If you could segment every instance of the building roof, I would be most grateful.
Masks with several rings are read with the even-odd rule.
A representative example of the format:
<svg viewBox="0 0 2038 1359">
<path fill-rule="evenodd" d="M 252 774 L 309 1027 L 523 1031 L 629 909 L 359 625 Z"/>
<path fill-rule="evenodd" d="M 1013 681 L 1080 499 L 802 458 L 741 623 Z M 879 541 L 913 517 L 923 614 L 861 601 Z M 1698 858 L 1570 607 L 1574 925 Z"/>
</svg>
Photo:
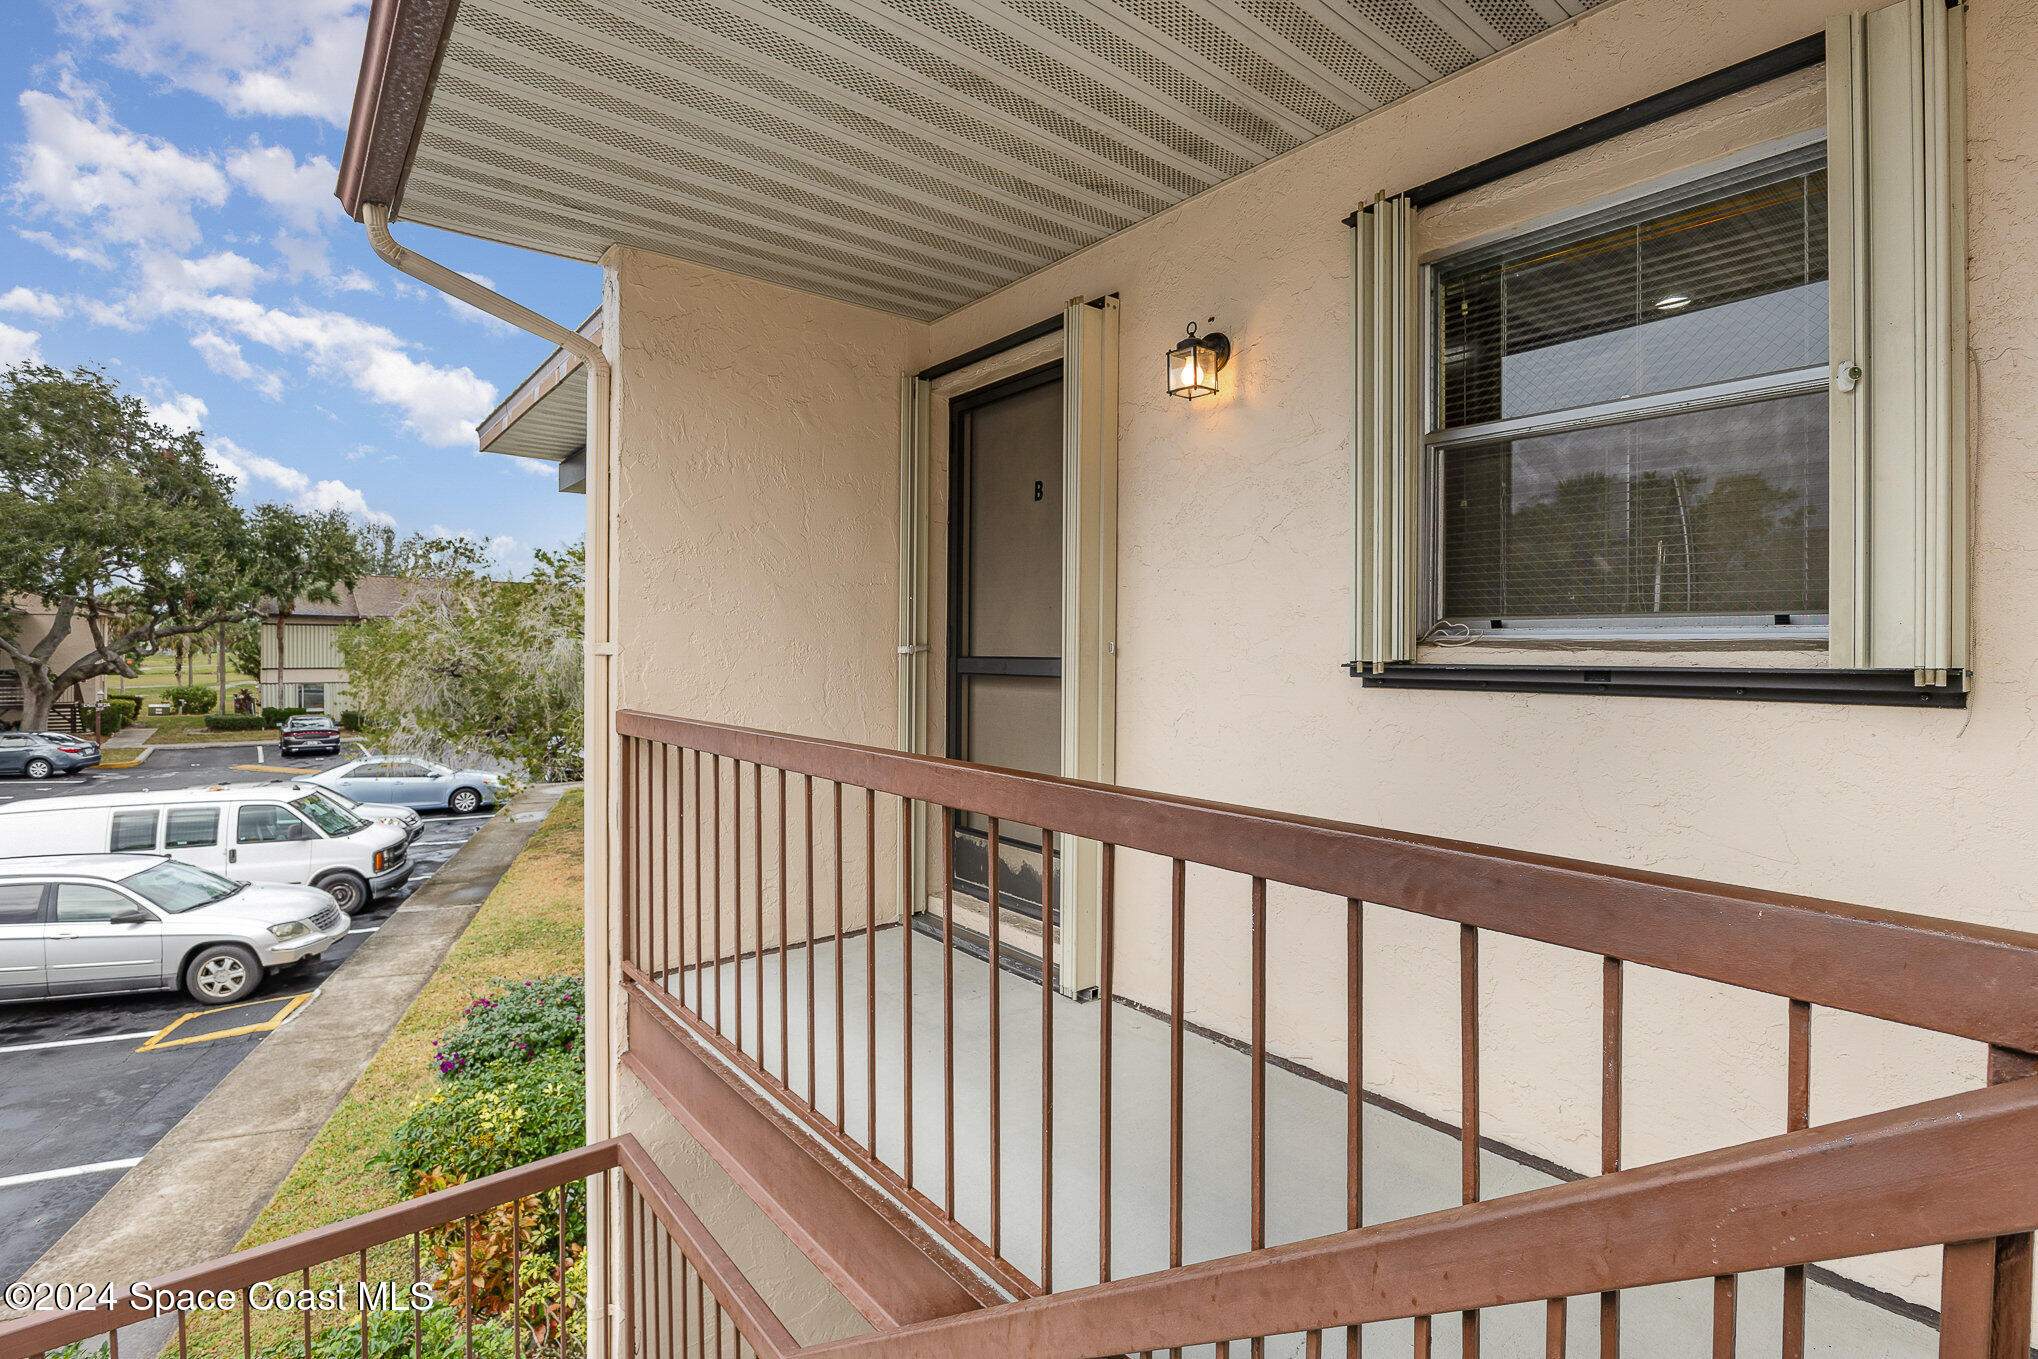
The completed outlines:
<svg viewBox="0 0 2038 1359">
<path fill-rule="evenodd" d="M 300 599 L 292 606 L 292 621 L 307 620 L 353 621 L 393 617 L 425 589 L 443 583 L 435 578 L 414 578 L 387 576 L 367 576 L 359 579 L 353 588 L 337 587 L 333 601 Z M 273 618 L 279 613 L 274 599 L 265 599 L 258 604 L 257 611 L 264 617 Z"/>
<path fill-rule="evenodd" d="M 622 243 L 912 318 L 935 319 L 1182 201 L 1586 11 L 1601 0 L 1228 0 L 838 0 L 816 5 L 783 0 L 375 0 L 337 192 L 350 214 L 380 202 L 398 219 L 590 262 Z"/>
<path fill-rule="evenodd" d="M 479 450 L 558 462 L 566 460 L 585 445 L 587 374 L 580 358 L 558 348 L 478 426 Z M 579 333 L 599 343 L 602 333 L 602 312 L 598 309 L 578 327 Z"/>
</svg>

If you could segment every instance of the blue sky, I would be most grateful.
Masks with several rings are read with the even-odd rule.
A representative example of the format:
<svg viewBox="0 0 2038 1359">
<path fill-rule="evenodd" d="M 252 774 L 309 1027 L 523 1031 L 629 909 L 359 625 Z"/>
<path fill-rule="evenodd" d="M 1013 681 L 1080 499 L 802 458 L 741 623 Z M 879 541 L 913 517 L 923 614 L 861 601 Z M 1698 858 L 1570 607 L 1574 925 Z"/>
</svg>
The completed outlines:
<svg viewBox="0 0 2038 1359">
<path fill-rule="evenodd" d="M 366 0 L 7 0 L 4 24 L 7 213 L 0 231 L 0 364 L 34 357 L 56 366 L 98 363 L 174 425 L 201 428 L 214 463 L 234 477 L 244 498 L 342 509 L 401 529 L 468 535 L 487 542 L 505 569 L 520 569 L 532 548 L 557 546 L 581 535 L 584 500 L 556 493 L 550 465 L 476 453 L 473 425 L 550 351 L 546 344 L 412 282 L 381 263 L 331 195 L 365 28 Z M 599 303 L 599 268 L 399 224 L 399 239 L 570 325 Z"/>
</svg>

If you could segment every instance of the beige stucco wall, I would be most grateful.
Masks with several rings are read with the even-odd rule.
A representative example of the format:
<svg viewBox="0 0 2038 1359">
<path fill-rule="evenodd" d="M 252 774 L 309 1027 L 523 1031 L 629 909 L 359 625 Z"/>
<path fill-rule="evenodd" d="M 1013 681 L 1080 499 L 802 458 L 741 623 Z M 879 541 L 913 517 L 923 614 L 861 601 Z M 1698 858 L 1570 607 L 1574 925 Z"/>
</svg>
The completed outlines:
<svg viewBox="0 0 2038 1359">
<path fill-rule="evenodd" d="M 1621 0 L 1222 186 L 933 325 L 931 330 L 661 258 L 620 251 L 619 436 L 625 704 L 890 745 L 894 712 L 895 376 L 1055 314 L 1071 295 L 1122 298 L 1117 765 L 1120 783 L 2036 930 L 2028 847 L 2038 839 L 2038 398 L 2038 213 L 2028 169 L 2038 151 L 2038 7 L 2020 0 L 1973 0 L 1969 22 L 1970 338 L 1974 379 L 1974 698 L 1966 711 L 1366 690 L 1345 674 L 1350 616 L 1350 285 L 1344 216 L 1359 205 L 1820 29 L 1839 0 Z M 1631 968 L 1627 1052 L 1630 1164 L 1779 1131 L 1784 1109 L 1784 1003 Z M 1491 942 L 1484 962 L 1486 1132 L 1581 1170 L 1598 1163 L 1598 960 Z M 1369 911 L 1367 1084 L 1448 1120 L 1459 1112 L 1455 928 Z M 1979 1081 L 1980 1050 L 1821 1012 L 1816 1023 L 1812 1118 L 1821 1122 Z M 1328 1071 L 1342 1070 L 1342 909 L 1337 903 L 1275 893 L 1273 1048 Z M 1190 991 L 1196 1019 L 1239 1032 L 1244 1008 L 1245 883 L 1192 875 Z M 1119 984 L 1149 998 L 1164 994 L 1163 867 L 1125 857 Z M 1221 397 L 1189 404 L 1164 395 L 1160 357 L 1189 321 L 1213 317 L 1236 345 Z M 1927 1265 L 1899 1260 L 1870 1271 L 1876 1282 L 1928 1298 Z M 1491 195 L 1489 227 L 1533 209 Z"/>
</svg>

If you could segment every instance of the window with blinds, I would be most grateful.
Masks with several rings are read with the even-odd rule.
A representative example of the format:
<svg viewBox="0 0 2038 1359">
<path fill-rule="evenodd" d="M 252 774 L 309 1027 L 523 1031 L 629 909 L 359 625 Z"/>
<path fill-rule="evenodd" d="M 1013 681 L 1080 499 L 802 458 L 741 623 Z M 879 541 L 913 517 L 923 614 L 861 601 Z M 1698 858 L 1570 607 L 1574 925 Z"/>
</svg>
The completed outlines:
<svg viewBox="0 0 2038 1359">
<path fill-rule="evenodd" d="M 1470 628 L 1616 629 L 1660 633 L 1691 628 L 1823 628 L 1828 605 L 1828 319 L 1825 155 L 1814 145 L 1448 258 L 1430 269 L 1433 359 L 1425 492 L 1432 518 L 1432 613 Z"/>
</svg>

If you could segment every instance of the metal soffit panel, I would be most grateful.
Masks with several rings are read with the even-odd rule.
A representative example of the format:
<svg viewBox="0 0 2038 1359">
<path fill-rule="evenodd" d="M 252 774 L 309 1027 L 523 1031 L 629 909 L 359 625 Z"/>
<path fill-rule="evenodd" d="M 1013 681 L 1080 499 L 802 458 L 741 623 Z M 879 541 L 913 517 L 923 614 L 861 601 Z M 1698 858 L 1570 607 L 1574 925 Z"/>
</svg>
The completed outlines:
<svg viewBox="0 0 2038 1359">
<path fill-rule="evenodd" d="M 460 0 L 398 203 L 399 217 L 590 261 L 612 244 L 629 244 L 915 318 L 934 318 L 1585 9 L 1597 0 Z"/>
</svg>

